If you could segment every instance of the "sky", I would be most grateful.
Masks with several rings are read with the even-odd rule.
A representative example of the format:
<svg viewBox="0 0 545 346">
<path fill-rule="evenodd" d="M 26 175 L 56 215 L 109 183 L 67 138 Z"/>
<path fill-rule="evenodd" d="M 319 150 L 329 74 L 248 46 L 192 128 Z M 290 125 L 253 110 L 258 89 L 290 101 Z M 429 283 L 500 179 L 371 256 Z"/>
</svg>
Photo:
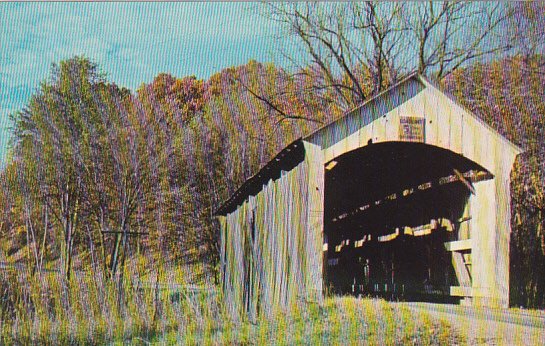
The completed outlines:
<svg viewBox="0 0 545 346">
<path fill-rule="evenodd" d="M 134 90 L 143 83 L 151 82 L 154 77 L 161 72 L 167 72 L 179 77 L 195 75 L 199 78 L 206 78 L 226 67 L 243 64 L 252 59 L 262 62 L 282 63 L 275 59 L 275 38 L 279 31 L 275 24 L 259 14 L 262 9 L 260 4 L 242 2 L 230 3 L 65 3 L 10 3 L 0 2 L 0 167 L 5 159 L 10 131 L 8 115 L 24 107 L 41 82 L 49 77 L 51 64 L 78 55 L 84 55 L 97 63 L 109 80 Z"/>
</svg>

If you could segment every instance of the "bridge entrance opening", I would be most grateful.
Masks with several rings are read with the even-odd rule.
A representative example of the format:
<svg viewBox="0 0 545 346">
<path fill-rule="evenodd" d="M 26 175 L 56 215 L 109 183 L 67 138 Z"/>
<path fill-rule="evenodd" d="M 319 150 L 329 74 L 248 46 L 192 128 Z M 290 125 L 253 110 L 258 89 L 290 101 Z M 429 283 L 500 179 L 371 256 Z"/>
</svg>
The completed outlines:
<svg viewBox="0 0 545 346">
<path fill-rule="evenodd" d="M 470 239 L 470 195 L 475 192 L 473 185 L 483 180 L 492 179 L 492 174 L 476 163 L 451 151 L 422 143 L 406 142 L 387 142 L 368 145 L 340 156 L 326 164 L 324 206 L 324 285 L 330 293 L 380 296 L 394 299 L 440 301 L 453 301 L 449 290 L 450 286 L 465 286 L 471 278 L 471 252 L 467 251 L 458 254 L 462 262 L 457 263 L 454 256 L 445 245 L 449 241 Z"/>
</svg>

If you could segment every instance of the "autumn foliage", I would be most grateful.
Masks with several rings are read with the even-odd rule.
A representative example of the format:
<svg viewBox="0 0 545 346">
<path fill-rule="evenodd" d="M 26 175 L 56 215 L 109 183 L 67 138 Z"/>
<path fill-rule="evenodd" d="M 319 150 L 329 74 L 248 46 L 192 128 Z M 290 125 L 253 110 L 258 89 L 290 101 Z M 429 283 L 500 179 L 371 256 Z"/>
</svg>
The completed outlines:
<svg viewBox="0 0 545 346">
<path fill-rule="evenodd" d="M 218 259 L 217 228 L 214 222 L 214 210 L 278 151 L 293 140 L 342 115 L 341 96 L 327 88 L 316 89 L 317 82 L 325 78 L 321 69 L 310 66 L 292 74 L 273 65 L 251 61 L 245 65 L 225 69 L 204 81 L 192 76 L 180 78 L 161 73 L 149 84 L 142 84 L 135 93 L 107 80 L 95 64 L 78 56 L 54 66 L 49 79 L 45 80 L 25 108 L 14 115 L 14 139 L 9 159 L 1 174 L 0 199 L 2 246 L 10 261 L 24 263 L 34 269 L 55 268 L 70 276 L 71 271 L 100 268 L 113 277 L 129 261 L 144 256 L 149 266 L 204 263 L 207 268 L 202 274 L 214 276 Z M 545 202 L 543 187 L 545 183 L 544 146 L 544 79 L 542 58 L 513 57 L 460 69 L 443 80 L 444 86 L 468 107 L 506 137 L 526 150 L 513 169 L 512 202 L 513 222 L 512 245 L 512 302 L 527 306 L 545 306 Z M 361 82 L 372 90 L 372 81 L 363 70 Z"/>
</svg>

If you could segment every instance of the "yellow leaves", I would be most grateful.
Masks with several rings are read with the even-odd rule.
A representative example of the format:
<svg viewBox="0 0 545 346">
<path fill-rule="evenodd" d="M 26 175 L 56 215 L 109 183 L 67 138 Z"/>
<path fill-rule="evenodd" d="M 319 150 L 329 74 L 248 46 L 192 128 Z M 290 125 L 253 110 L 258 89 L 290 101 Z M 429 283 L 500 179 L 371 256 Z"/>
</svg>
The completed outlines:
<svg viewBox="0 0 545 346">
<path fill-rule="evenodd" d="M 27 230 L 26 226 L 22 225 L 15 227 L 15 235 L 19 236 L 24 235 L 26 234 Z"/>
</svg>

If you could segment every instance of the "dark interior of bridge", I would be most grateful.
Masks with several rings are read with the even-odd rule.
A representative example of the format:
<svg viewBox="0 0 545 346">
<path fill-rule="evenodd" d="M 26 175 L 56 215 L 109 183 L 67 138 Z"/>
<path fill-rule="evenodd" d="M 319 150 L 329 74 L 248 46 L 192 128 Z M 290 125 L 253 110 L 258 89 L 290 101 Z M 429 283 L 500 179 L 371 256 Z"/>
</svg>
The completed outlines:
<svg viewBox="0 0 545 346">
<path fill-rule="evenodd" d="M 491 174 L 482 167 L 470 160 L 450 151 L 421 143 L 400 142 L 375 143 L 342 155 L 326 165 L 324 212 L 324 277 L 326 289 L 335 294 L 359 294 L 411 300 L 436 300 L 453 299 L 448 296 L 449 286 L 457 284 L 451 261 L 451 254 L 445 250 L 444 242 L 455 239 L 462 225 L 468 222 L 471 216 L 466 207 L 475 182 L 492 178 Z"/>
</svg>

